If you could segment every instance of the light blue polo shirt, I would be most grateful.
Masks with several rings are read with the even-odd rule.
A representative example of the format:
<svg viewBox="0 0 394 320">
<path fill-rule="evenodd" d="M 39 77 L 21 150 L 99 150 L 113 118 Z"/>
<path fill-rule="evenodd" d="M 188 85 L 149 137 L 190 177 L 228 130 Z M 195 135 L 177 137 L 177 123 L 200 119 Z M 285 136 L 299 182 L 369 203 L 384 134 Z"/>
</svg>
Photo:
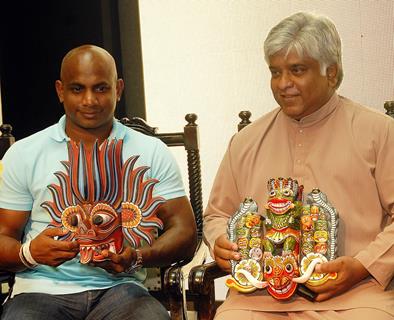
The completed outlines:
<svg viewBox="0 0 394 320">
<path fill-rule="evenodd" d="M 0 207 L 5 209 L 27 211 L 31 211 L 31 216 L 25 228 L 25 237 L 24 241 L 35 238 L 51 221 L 49 213 L 40 206 L 43 202 L 53 200 L 47 185 L 59 183 L 54 174 L 57 171 L 66 171 L 61 161 L 68 160 L 67 145 L 68 138 L 65 133 L 65 116 L 63 116 L 58 123 L 14 143 L 4 156 L 3 161 L 4 168 L 0 190 Z M 53 294 L 64 294 L 111 287 L 122 283 L 133 282 L 140 284 L 145 278 L 146 272 L 143 270 L 133 276 L 113 275 L 98 267 L 93 267 L 79 263 L 79 256 L 56 267 L 41 265 L 34 269 L 17 273 L 13 290 L 13 295 L 25 292 L 37 292 Z M 185 196 L 184 188 L 178 166 L 167 146 L 158 139 L 137 132 L 121 124 L 114 118 L 112 131 L 109 138 L 124 139 L 122 156 L 124 161 L 133 156 L 138 155 L 139 157 L 134 167 L 145 166 L 151 167 L 145 175 L 145 179 L 154 178 L 159 180 L 154 189 L 154 195 L 170 199 Z"/>
</svg>

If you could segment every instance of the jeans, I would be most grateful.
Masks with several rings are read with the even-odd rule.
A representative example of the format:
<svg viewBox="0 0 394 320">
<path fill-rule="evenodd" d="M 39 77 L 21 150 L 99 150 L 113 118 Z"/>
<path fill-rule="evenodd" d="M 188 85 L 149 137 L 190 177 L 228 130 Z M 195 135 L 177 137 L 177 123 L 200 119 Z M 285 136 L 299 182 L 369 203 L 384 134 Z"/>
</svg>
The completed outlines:
<svg viewBox="0 0 394 320">
<path fill-rule="evenodd" d="M 127 319 L 150 320 L 154 319 L 163 320 L 170 320 L 167 310 L 154 298 L 146 290 L 135 284 L 122 284 L 108 289 L 87 291 L 79 293 L 62 295 L 55 295 L 36 293 L 27 293 L 17 295 L 10 299 L 4 304 L 3 309 L 2 320 L 17 320 L 21 319 L 26 320 L 49 320 L 53 319 L 60 320 L 72 319 L 101 320 L 123 320 Z"/>
</svg>

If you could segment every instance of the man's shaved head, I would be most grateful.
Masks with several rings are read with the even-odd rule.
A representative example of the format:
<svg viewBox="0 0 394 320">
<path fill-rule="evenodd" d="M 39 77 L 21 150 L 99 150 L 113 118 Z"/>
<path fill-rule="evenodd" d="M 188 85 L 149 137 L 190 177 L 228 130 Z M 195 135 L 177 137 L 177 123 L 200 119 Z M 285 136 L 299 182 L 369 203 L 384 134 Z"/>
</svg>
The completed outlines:
<svg viewBox="0 0 394 320">
<path fill-rule="evenodd" d="M 114 73 L 115 80 L 117 80 L 117 74 L 115 61 L 109 52 L 102 48 L 94 45 L 87 44 L 75 48 L 69 51 L 64 57 L 61 64 L 60 75 L 61 81 L 65 77 L 70 64 L 91 62 L 100 63 L 103 67 L 107 68 L 111 68 Z"/>
</svg>

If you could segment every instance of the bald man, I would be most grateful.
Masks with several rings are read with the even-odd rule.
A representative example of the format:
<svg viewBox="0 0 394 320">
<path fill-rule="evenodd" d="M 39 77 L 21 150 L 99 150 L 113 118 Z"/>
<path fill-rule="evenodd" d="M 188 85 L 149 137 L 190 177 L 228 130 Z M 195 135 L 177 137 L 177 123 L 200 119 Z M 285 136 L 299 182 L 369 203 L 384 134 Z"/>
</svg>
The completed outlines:
<svg viewBox="0 0 394 320">
<path fill-rule="evenodd" d="M 64 105 L 65 114 L 58 123 L 17 142 L 9 149 L 3 159 L 4 169 L 0 195 L 0 269 L 16 272 L 15 283 L 12 293 L 5 304 L 2 319 L 168 319 L 168 313 L 146 290 L 142 283 L 146 275 L 144 267 L 168 265 L 174 261 L 192 256 L 196 245 L 196 229 L 190 204 L 185 194 L 179 170 L 167 147 L 158 139 L 146 136 L 122 125 L 114 117 L 116 103 L 120 100 L 124 85 L 123 80 L 118 78 L 114 59 L 105 49 L 91 45 L 85 45 L 69 51 L 62 61 L 60 78 L 55 84 L 59 100 Z M 118 207 L 108 199 L 95 199 L 94 203 L 77 200 L 95 189 L 94 194 L 107 194 L 109 177 L 100 179 L 101 186 L 93 177 L 91 183 L 83 184 L 89 179 L 89 161 L 71 161 L 74 152 L 96 160 L 111 177 L 115 171 L 110 168 L 115 162 L 104 164 L 92 156 L 95 152 L 111 160 L 112 154 L 104 152 L 106 144 L 114 143 L 123 140 L 121 152 L 124 160 L 138 156 L 134 167 L 149 167 L 146 176 L 159 181 L 155 184 L 151 204 L 161 203 L 156 216 L 162 221 L 164 232 L 151 246 L 144 246 L 137 249 L 124 239 L 120 250 L 108 249 L 113 245 L 93 251 L 76 237 L 76 229 L 95 233 L 81 222 L 85 213 L 78 213 L 79 207 L 93 217 L 93 209 L 99 205 L 98 218 L 91 223 L 104 234 L 123 207 Z M 79 176 L 76 184 L 68 188 L 68 181 L 74 181 L 73 175 Z M 124 194 L 117 196 L 118 188 L 113 190 L 116 200 Z M 150 224 L 158 220 L 144 221 Z M 139 229 L 140 235 L 145 230 Z"/>
</svg>

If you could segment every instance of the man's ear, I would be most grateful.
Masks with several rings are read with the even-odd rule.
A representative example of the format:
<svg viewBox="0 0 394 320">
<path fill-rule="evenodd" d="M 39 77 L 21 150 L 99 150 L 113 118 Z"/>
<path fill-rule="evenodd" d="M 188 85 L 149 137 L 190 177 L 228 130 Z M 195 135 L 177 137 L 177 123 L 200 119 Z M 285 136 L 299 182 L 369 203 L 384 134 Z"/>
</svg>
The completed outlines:
<svg viewBox="0 0 394 320">
<path fill-rule="evenodd" d="M 56 80 L 55 85 L 56 90 L 60 103 L 63 103 L 64 99 L 64 90 L 62 82 L 60 80 Z"/>
<path fill-rule="evenodd" d="M 117 81 L 116 85 L 116 89 L 117 101 L 120 101 L 122 93 L 124 89 L 124 83 L 123 79 L 119 78 Z"/>
<path fill-rule="evenodd" d="M 335 87 L 337 84 L 338 80 L 337 76 L 338 70 L 337 64 L 333 64 L 328 67 L 327 66 L 326 72 L 327 78 L 329 83 L 331 87 Z"/>
</svg>

